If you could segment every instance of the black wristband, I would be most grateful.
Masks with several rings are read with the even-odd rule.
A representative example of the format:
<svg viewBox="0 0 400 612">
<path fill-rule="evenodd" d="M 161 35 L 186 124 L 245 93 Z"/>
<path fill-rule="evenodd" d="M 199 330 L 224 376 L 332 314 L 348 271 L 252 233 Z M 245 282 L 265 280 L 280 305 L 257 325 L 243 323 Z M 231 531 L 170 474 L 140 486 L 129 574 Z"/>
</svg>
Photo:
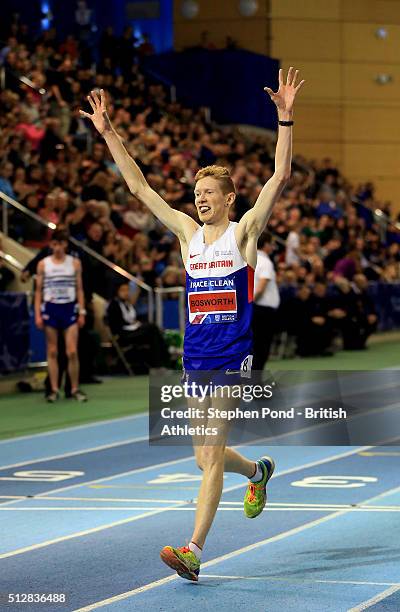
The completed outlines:
<svg viewBox="0 0 400 612">
<path fill-rule="evenodd" d="M 288 121 L 284 121 L 280 120 L 278 121 L 279 125 L 284 126 L 293 126 L 294 123 L 293 120 Z"/>
</svg>

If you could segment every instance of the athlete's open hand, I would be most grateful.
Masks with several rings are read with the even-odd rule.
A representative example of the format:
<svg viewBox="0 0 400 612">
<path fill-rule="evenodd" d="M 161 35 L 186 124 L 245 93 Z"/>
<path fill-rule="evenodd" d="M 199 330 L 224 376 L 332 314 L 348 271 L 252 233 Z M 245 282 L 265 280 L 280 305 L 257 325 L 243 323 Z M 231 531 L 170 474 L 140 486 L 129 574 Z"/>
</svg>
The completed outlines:
<svg viewBox="0 0 400 612">
<path fill-rule="evenodd" d="M 113 130 L 107 113 L 105 95 L 103 88 L 100 91 L 96 90 L 91 91 L 91 94 L 86 97 L 93 111 L 93 115 L 82 110 L 79 111 L 82 117 L 89 118 L 102 136 L 108 131 Z"/>
<path fill-rule="evenodd" d="M 36 317 L 35 315 L 35 323 L 37 328 L 41 330 L 45 329 L 44 328 L 44 323 L 43 319 L 41 315 L 37 315 Z"/>
<path fill-rule="evenodd" d="M 277 92 L 267 87 L 263 88 L 269 95 L 271 99 L 275 104 L 278 110 L 284 112 L 288 112 L 292 111 L 295 97 L 297 93 L 305 81 L 301 80 L 296 86 L 296 82 L 299 71 L 294 69 L 293 67 L 290 67 L 287 75 L 286 83 L 283 82 L 283 70 L 279 69 L 279 88 Z"/>
</svg>

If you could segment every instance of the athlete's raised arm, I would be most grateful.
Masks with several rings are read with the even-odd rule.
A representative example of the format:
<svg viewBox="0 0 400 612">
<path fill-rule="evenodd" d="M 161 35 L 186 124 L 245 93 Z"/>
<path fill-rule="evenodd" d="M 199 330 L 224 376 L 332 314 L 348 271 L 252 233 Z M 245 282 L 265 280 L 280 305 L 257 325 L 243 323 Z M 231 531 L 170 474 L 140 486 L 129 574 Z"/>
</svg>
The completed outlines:
<svg viewBox="0 0 400 612">
<path fill-rule="evenodd" d="M 243 216 L 239 224 L 237 237 L 239 243 L 251 236 L 258 237 L 263 231 L 271 213 L 273 206 L 278 199 L 285 184 L 290 179 L 292 152 L 292 125 L 284 125 L 280 123 L 275 156 L 275 170 L 273 175 L 264 186 L 258 197 L 254 207 Z M 268 87 L 264 88 L 277 107 L 279 122 L 291 122 L 293 118 L 293 107 L 295 96 L 303 84 L 304 80 L 295 85 L 299 71 L 290 66 L 285 84 L 283 80 L 283 70 L 279 70 L 279 90 L 275 93 Z"/>
<path fill-rule="evenodd" d="M 181 241 L 188 242 L 192 234 L 198 227 L 196 222 L 183 212 L 174 210 L 151 188 L 137 164 L 127 151 L 121 139 L 113 127 L 107 113 L 104 90 L 93 91 L 87 99 L 93 111 L 93 115 L 80 110 L 81 115 L 91 120 L 98 131 L 103 137 L 132 194 L 142 201 L 160 221 L 179 237 Z"/>
</svg>

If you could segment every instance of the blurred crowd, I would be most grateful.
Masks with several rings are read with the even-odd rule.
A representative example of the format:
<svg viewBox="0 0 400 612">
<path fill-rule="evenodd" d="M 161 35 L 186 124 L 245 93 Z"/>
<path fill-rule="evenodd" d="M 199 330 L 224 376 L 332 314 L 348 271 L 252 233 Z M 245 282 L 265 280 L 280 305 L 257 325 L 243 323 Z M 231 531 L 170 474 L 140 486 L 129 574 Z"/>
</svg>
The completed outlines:
<svg viewBox="0 0 400 612">
<path fill-rule="evenodd" d="M 13 25 L 0 50 L 0 62 L 4 70 L 4 86 L 0 94 L 0 189 L 46 221 L 67 228 L 71 236 L 85 243 L 93 250 L 142 279 L 152 287 L 184 285 L 184 271 L 177 239 L 149 213 L 127 189 L 104 143 L 89 123 L 80 117 L 79 109 L 90 111 L 86 98 L 91 89 L 99 87 L 106 89 L 110 119 L 152 186 L 171 206 L 197 218 L 193 200 L 194 175 L 199 167 L 215 163 L 229 167 L 237 189 L 237 198 L 231 213 L 232 220 L 238 221 L 253 204 L 274 169 L 274 144 L 268 136 L 252 135 L 236 128 L 216 126 L 209 118 L 206 109 L 189 109 L 170 99 L 168 88 L 146 75 L 142 58 L 153 51 L 150 40 L 136 47 L 131 28 L 127 28 L 122 36 L 116 37 L 110 27 L 102 33 L 95 53 L 73 35 L 59 41 L 55 30 L 48 30 L 34 40 L 24 25 Z M 268 226 L 275 239 L 271 257 L 277 270 L 277 282 L 281 288 L 292 288 L 298 299 L 329 284 L 346 284 L 356 296 L 358 287 L 373 280 L 395 282 L 400 280 L 400 231 L 387 222 L 392 216 L 389 202 L 377 202 L 372 184 L 351 185 L 330 159 L 315 161 L 296 156 L 293 162 L 292 176 L 273 212 Z M 11 236 L 25 245 L 40 248 L 49 242 L 50 230 L 11 208 L 9 222 Z M 105 282 L 103 268 L 91 263 L 90 290 L 109 298 L 113 293 L 112 280 Z"/>
</svg>

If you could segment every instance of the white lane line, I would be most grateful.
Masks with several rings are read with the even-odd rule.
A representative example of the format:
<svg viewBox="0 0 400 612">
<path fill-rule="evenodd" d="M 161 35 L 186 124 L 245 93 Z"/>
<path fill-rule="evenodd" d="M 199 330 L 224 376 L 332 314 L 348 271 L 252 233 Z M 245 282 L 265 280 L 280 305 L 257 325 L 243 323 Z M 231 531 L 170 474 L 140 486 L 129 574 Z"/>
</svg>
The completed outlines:
<svg viewBox="0 0 400 612">
<path fill-rule="evenodd" d="M 28 499 L 27 498 L 27 496 L 6 496 L 0 495 L 0 499 L 18 500 Z"/>
<path fill-rule="evenodd" d="M 126 524 L 142 518 L 155 515 L 163 512 L 168 508 L 161 508 L 156 510 L 137 515 L 137 516 L 124 519 L 111 523 L 71 534 L 46 541 L 5 553 L 0 554 L 0 559 L 3 559 L 11 557 L 34 550 L 36 550 L 44 547 L 95 533 L 114 527 Z"/>
<path fill-rule="evenodd" d="M 359 454 L 362 456 L 373 457 L 377 456 L 381 456 L 385 457 L 387 456 L 391 457 L 396 456 L 400 456 L 400 451 L 380 451 L 374 452 L 376 451 L 373 451 L 369 452 L 360 452 Z"/>
<path fill-rule="evenodd" d="M 346 511 L 340 511 L 325 517 L 320 518 L 305 524 L 271 537 L 241 548 L 221 556 L 202 564 L 202 568 L 210 567 L 224 561 L 256 549 L 267 544 L 281 540 L 311 528 L 316 526 L 322 523 L 333 519 L 341 515 L 346 513 Z M 73 612 L 88 612 L 139 594 L 180 578 L 176 574 L 166 578 L 149 583 L 140 587 L 112 597 L 72 611 Z"/>
<path fill-rule="evenodd" d="M 84 449 L 51 456 L 43 457 L 42 458 L 28 461 L 25 461 L 13 464 L 5 465 L 6 466 L 0 465 L 0 471 L 7 469 L 49 461 L 68 457 L 77 456 L 82 454 L 95 452 L 129 444 L 144 441 L 148 441 L 148 436 L 140 436 L 142 437 L 129 438 L 118 442 L 101 445 Z"/>
<path fill-rule="evenodd" d="M 238 580 L 252 580 L 271 581 L 297 583 L 310 583 L 333 584 L 363 585 L 376 586 L 393 586 L 400 587 L 400 583 L 386 582 L 356 581 L 314 579 L 300 578 L 302 579 L 280 577 L 278 576 L 245 576 L 229 575 L 207 574 L 200 573 L 202 578 L 214 578 Z"/>
<path fill-rule="evenodd" d="M 167 483 L 162 484 L 158 485 L 145 485 L 141 484 L 133 485 L 92 485 L 88 488 L 97 489 L 120 489 L 127 490 L 131 489 L 150 490 L 158 490 L 166 492 L 167 488 L 169 493 L 172 490 L 190 490 L 199 491 L 200 482 L 198 480 L 199 484 L 196 486 L 190 486 L 178 485 Z"/>
<path fill-rule="evenodd" d="M 271 502 L 267 501 L 267 509 L 275 506 L 280 507 L 284 506 L 287 507 L 300 507 L 306 510 L 309 509 L 325 507 L 334 508 L 338 510 L 348 508 L 375 508 L 373 509 L 388 508 L 395 510 L 400 509 L 400 505 L 388 505 L 378 506 L 367 504 L 360 503 L 350 504 L 337 504 L 313 503 L 306 503 L 284 502 Z M 243 506 L 243 501 L 221 501 L 220 504 L 233 505 Z M 114 498 L 106 498 L 109 500 Z M 95 498 L 89 498 L 93 500 Z M 182 501 L 180 500 L 174 500 L 177 501 Z"/>
<path fill-rule="evenodd" d="M 338 510 L 343 509 L 358 510 L 362 509 L 367 510 L 400 511 L 400 505 L 381 505 L 381 506 L 357 504 L 337 504 L 313 503 L 276 502 L 267 502 L 267 510 L 273 510 L 274 508 L 285 509 L 318 510 Z M 61 501 L 80 501 L 116 503 L 132 503 L 175 504 L 180 504 L 182 503 L 191 504 L 195 503 L 193 499 L 181 500 L 183 499 L 139 498 L 90 497 L 51 496 L 40 496 L 39 501 L 43 500 L 56 502 Z M 243 505 L 243 501 L 220 501 L 219 506 L 237 507 L 242 510 Z M 35 501 L 38 497 L 16 496 L 0 496 L 0 498 L 7 498 Z M 97 509 L 104 509 L 100 504 Z M 14 508 L 6 507 L 5 510 Z M 122 507 L 117 509 L 124 509 Z"/>
<path fill-rule="evenodd" d="M 395 585 L 378 594 L 374 597 L 366 601 L 365 601 L 350 609 L 346 612 L 361 612 L 371 607 L 387 598 L 393 594 L 400 590 L 400 585 Z"/>
<path fill-rule="evenodd" d="M 153 506 L 145 506 L 113 506 L 109 507 L 105 506 L 94 506 L 90 507 L 82 506 L 74 506 L 70 507 L 66 506 L 14 507 L 8 507 L 4 508 L 0 506 L 0 511 L 7 512 L 32 511 L 32 512 L 49 511 L 94 511 L 98 512 L 105 511 L 119 511 L 156 510 L 161 508 L 166 511 L 196 511 L 196 506 L 190 506 L 167 508 L 159 505 Z M 333 512 L 340 509 L 336 506 L 317 506 L 310 508 L 281 506 L 283 507 L 268 507 L 266 511 L 271 512 Z M 386 513 L 400 512 L 400 508 L 392 508 L 384 506 L 378 507 L 372 507 L 365 506 L 361 507 L 348 507 L 345 512 L 388 512 Z M 243 509 L 239 507 L 220 507 L 217 512 L 243 512 Z M 183 502 L 182 503 L 187 504 L 190 502 Z"/>
<path fill-rule="evenodd" d="M 153 503 L 161 503 L 176 504 L 184 502 L 189 504 L 193 500 L 185 500 L 150 498 L 122 498 L 106 497 L 102 498 L 96 497 L 70 497 L 58 496 L 54 497 L 50 496 L 41 496 L 39 500 L 60 501 L 58 500 L 69 501 L 80 501 L 103 502 L 110 502 L 108 503 L 117 502 L 121 503 L 123 502 L 130 503 L 134 502 Z M 15 496 L 15 499 L 30 500 L 35 501 L 38 497 Z M 8 498 L 6 495 L 2 497 Z M 100 505 L 98 509 L 102 509 Z"/>
<path fill-rule="evenodd" d="M 238 556 L 270 543 L 282 540 L 293 535 L 295 535 L 313 527 L 341 516 L 346 515 L 350 510 L 345 509 L 326 516 L 322 517 L 287 531 L 250 545 L 236 550 L 221 556 L 202 564 L 202 568 L 210 567 L 224 561 Z M 177 579 L 179 575 L 175 575 L 149 583 L 138 588 L 92 604 L 88 606 L 72 611 L 73 612 L 90 612 L 94 610 L 152 589 Z M 392 494 L 400 490 L 399 486 L 367 499 L 364 503 L 370 502 Z M 359 612 L 359 610 L 354 609 L 346 612 Z M 396 590 L 400 587 L 392 587 Z"/>
<path fill-rule="evenodd" d="M 55 429 L 44 432 L 40 432 L 32 434 L 4 439 L 0 441 L 0 445 L 15 442 L 17 441 L 50 436 L 56 434 L 79 430 L 103 425 L 108 425 L 125 421 L 132 420 L 143 417 L 147 417 L 147 412 L 141 412 L 133 415 L 102 420 L 69 427 Z"/>
<path fill-rule="evenodd" d="M 72 507 L 56 506 L 44 506 L 42 507 L 28 507 L 6 508 L 0 508 L 0 511 L 9 512 L 20 512 L 63 511 L 73 511 L 77 512 L 82 511 L 97 511 L 95 512 L 110 511 L 152 511 L 167 510 L 164 506 L 144 507 L 145 506 L 122 507 L 101 507 L 97 506 L 93 507 L 80 507 L 76 506 Z M 168 510 L 175 510 L 178 509 L 188 511 L 195 511 L 196 507 L 186 507 L 182 508 L 168 508 Z M 235 509 L 228 508 L 224 510 L 237 510 Z M 114 524 L 106 527 L 107 528 L 114 526 Z M 55 543 L 51 541 L 50 543 Z M 0 554 L 0 559 L 2 558 Z"/>
</svg>

